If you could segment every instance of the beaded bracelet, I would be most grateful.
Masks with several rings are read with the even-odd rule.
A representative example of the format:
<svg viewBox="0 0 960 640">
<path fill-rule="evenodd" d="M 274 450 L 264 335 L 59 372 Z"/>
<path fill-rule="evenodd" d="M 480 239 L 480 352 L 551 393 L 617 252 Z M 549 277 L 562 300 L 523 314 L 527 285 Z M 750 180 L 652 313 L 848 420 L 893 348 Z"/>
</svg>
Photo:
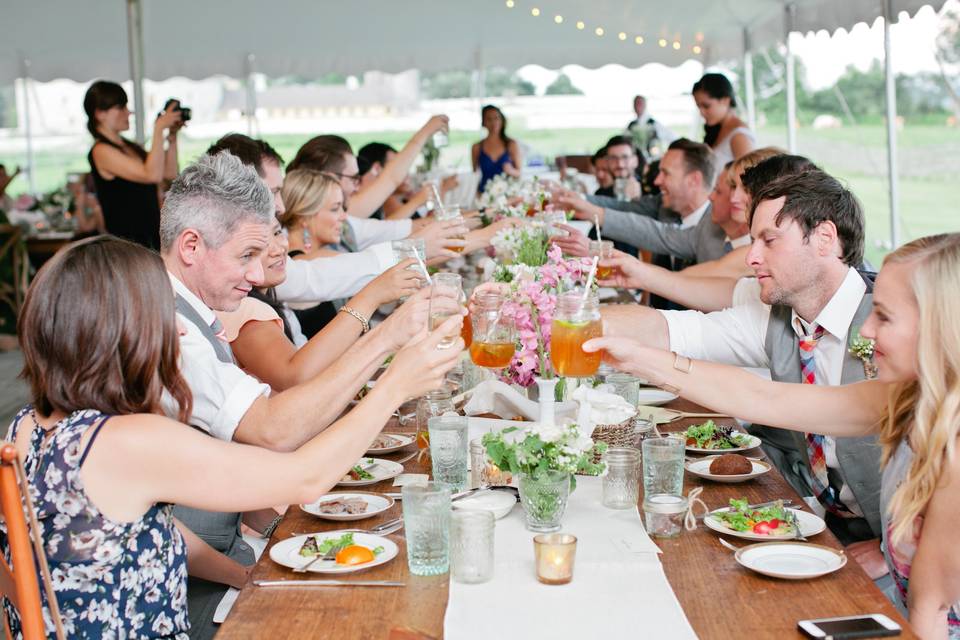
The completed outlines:
<svg viewBox="0 0 960 640">
<path fill-rule="evenodd" d="M 345 312 L 352 316 L 360 322 L 362 326 L 362 334 L 367 333 L 370 329 L 369 320 L 362 314 L 351 307 L 345 305 L 340 308 L 338 312 Z"/>
</svg>

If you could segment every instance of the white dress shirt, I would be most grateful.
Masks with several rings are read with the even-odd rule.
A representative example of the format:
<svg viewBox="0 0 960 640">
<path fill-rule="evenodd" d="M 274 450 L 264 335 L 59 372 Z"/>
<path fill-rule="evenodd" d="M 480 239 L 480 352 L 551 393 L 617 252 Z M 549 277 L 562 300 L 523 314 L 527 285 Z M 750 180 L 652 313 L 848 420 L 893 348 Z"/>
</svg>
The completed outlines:
<svg viewBox="0 0 960 640">
<path fill-rule="evenodd" d="M 706 212 L 710 204 L 710 200 L 707 200 L 690 214 L 682 218 L 680 224 L 681 228 L 692 228 L 697 226 Z"/>
<path fill-rule="evenodd" d="M 760 287 L 755 278 L 744 278 L 738 281 L 734 291 L 735 306 L 725 310 L 705 314 L 697 311 L 661 311 L 667 321 L 671 350 L 688 357 L 747 367 L 770 367 L 764 346 L 770 314 L 770 306 L 762 303 L 759 297 Z M 826 330 L 814 350 L 817 384 L 834 386 L 840 385 L 850 326 L 866 291 L 866 285 L 855 269 L 850 268 L 839 288 L 813 322 Z M 834 438 L 826 437 L 824 445 L 824 454 L 828 468 L 839 468 Z M 799 337 L 805 335 L 810 326 L 793 311 L 790 323 Z M 848 487 L 844 485 L 839 497 L 857 513 L 856 503 Z"/>
<path fill-rule="evenodd" d="M 179 336 L 180 356 L 180 369 L 193 395 L 193 411 L 189 423 L 206 431 L 211 435 L 221 440 L 230 441 L 241 419 L 257 399 L 270 394 L 270 387 L 244 372 L 237 365 L 219 361 L 214 348 L 193 322 L 177 314 L 187 334 Z M 174 275 L 168 273 L 174 290 L 196 311 L 205 322 L 211 325 L 217 316 Z M 162 402 L 165 414 L 176 419 L 179 409 L 165 391 Z"/>
<path fill-rule="evenodd" d="M 347 216 L 347 221 L 353 232 L 354 238 L 357 243 L 356 250 L 361 251 L 376 244 L 383 243 L 389 244 L 390 241 L 408 237 L 412 232 L 412 219 L 390 220 L 381 220 L 374 218 L 359 218 L 352 216 Z"/>
<path fill-rule="evenodd" d="M 731 239 L 728 235 L 725 239 L 725 241 L 730 243 L 732 248 L 734 249 L 752 244 L 752 237 L 748 234 L 744 234 L 744 235 Z"/>
<path fill-rule="evenodd" d="M 306 260 L 286 259 L 286 280 L 274 289 L 279 301 L 289 303 L 316 303 L 351 297 L 377 276 L 397 263 L 390 242 L 373 245 L 362 251 Z"/>
</svg>

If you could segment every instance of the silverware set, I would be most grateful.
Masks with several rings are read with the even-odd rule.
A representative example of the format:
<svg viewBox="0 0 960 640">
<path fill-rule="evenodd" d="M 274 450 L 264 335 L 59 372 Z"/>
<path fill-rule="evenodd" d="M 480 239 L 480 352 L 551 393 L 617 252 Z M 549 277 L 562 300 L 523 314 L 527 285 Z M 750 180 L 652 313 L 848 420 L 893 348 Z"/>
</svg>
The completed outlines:
<svg viewBox="0 0 960 640">
<path fill-rule="evenodd" d="M 350 586 L 367 587 L 401 587 L 405 586 L 405 582 L 382 580 L 363 580 L 359 581 L 347 580 L 317 580 L 296 579 L 292 580 L 254 580 L 253 584 L 258 587 L 295 587 L 299 588 L 308 587 L 346 587 Z"/>
</svg>

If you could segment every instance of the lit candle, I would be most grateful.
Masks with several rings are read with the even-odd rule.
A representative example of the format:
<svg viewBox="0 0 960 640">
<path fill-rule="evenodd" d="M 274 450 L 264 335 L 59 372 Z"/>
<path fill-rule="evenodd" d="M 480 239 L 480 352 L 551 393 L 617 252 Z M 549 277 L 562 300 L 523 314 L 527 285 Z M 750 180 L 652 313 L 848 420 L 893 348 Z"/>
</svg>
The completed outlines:
<svg viewBox="0 0 960 640">
<path fill-rule="evenodd" d="M 538 580 L 543 583 L 556 585 L 569 583 L 572 579 L 577 540 L 575 536 L 567 534 L 548 534 L 534 536 L 535 561 Z"/>
</svg>

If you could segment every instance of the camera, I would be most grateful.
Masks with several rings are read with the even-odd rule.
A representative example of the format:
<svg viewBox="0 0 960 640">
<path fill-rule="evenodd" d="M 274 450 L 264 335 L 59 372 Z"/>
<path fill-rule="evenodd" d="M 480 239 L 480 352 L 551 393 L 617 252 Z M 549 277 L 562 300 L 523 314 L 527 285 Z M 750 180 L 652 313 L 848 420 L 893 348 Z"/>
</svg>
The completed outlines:
<svg viewBox="0 0 960 640">
<path fill-rule="evenodd" d="M 182 106 L 179 100 L 175 98 L 171 98 L 167 100 L 162 111 L 166 111 L 171 105 L 175 105 L 174 111 L 181 113 L 181 120 L 185 123 L 189 121 L 192 116 L 192 112 L 191 108 Z"/>
</svg>

